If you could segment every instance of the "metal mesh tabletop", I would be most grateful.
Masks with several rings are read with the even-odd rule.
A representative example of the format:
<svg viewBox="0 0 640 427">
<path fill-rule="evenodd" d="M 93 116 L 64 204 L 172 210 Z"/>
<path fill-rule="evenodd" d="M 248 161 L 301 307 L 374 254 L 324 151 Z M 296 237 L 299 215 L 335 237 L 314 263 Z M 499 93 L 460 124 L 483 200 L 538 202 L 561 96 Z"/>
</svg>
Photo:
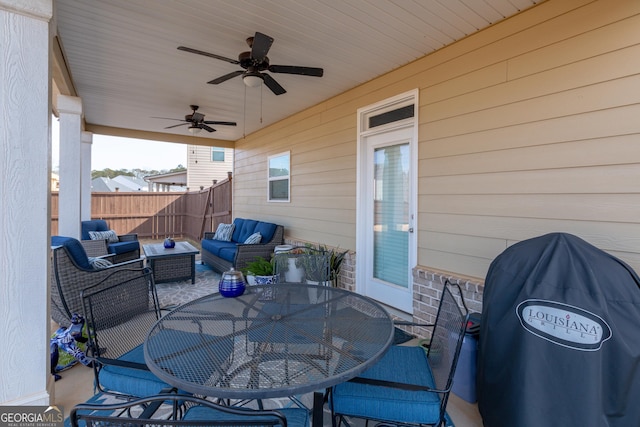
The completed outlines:
<svg viewBox="0 0 640 427">
<path fill-rule="evenodd" d="M 145 359 L 151 371 L 164 381 L 183 390 L 202 395 L 224 398 L 253 399 L 284 397 L 320 390 L 347 380 L 357 375 L 380 358 L 393 341 L 393 324 L 387 312 L 377 303 L 363 296 L 337 288 L 296 284 L 280 284 L 249 287 L 241 297 L 227 298 L 214 294 L 195 300 L 176 309 L 162 318 L 151 329 L 144 346 Z"/>
</svg>

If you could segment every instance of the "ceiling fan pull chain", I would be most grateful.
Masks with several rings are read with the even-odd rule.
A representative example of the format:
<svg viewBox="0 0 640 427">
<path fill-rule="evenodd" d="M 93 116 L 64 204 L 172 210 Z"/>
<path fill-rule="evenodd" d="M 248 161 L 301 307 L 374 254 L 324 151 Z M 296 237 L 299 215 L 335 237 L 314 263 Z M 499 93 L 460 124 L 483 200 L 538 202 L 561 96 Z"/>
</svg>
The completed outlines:
<svg viewBox="0 0 640 427">
<path fill-rule="evenodd" d="M 261 84 L 260 89 L 260 96 L 261 100 L 260 105 L 260 122 L 262 125 L 263 121 L 263 90 L 264 84 Z"/>
<path fill-rule="evenodd" d="M 246 138 L 246 118 L 247 90 L 246 85 L 244 88 L 244 98 L 243 117 L 243 138 Z"/>
</svg>

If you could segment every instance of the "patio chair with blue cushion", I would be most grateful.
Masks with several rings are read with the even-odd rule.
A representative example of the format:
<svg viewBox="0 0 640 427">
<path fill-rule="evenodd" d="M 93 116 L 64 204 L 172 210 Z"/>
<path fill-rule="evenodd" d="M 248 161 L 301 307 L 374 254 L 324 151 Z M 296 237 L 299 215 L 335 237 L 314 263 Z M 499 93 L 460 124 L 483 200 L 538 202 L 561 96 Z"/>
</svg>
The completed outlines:
<svg viewBox="0 0 640 427">
<path fill-rule="evenodd" d="M 87 254 L 85 247 L 79 240 L 73 238 L 61 236 L 51 236 L 52 251 L 51 274 L 51 318 L 61 326 L 70 326 L 73 313 L 82 314 L 82 305 L 80 295 L 81 290 L 102 282 L 116 270 L 126 269 L 131 277 L 142 275 L 143 259 L 138 259 L 116 264 L 109 258 L 105 259 L 96 256 L 105 255 L 104 248 L 104 242 L 99 242 L 103 249 L 91 249 L 95 258 L 90 258 Z"/>
<path fill-rule="evenodd" d="M 143 344 L 149 329 L 160 317 L 160 311 L 152 273 L 149 268 L 145 268 L 142 274 L 131 276 L 127 270 L 116 270 L 101 282 L 81 291 L 83 311 L 89 332 L 88 355 L 93 361 L 96 389 L 102 392 L 138 397 L 157 394 L 163 390 L 169 390 L 173 388 L 159 379 L 149 371 L 143 357 Z"/>
<path fill-rule="evenodd" d="M 85 289 L 81 293 L 85 319 L 90 332 L 89 336 L 88 355 L 94 362 L 95 380 L 96 389 L 103 393 L 140 397 L 157 394 L 172 387 L 154 375 L 147 366 L 144 355 L 144 344 L 150 329 L 160 317 L 160 311 L 152 270 L 146 267 L 144 275 L 132 278 L 126 275 L 126 271 L 116 271 L 105 282 L 113 283 L 108 286 L 101 283 Z M 158 335 L 152 345 L 161 347 L 164 341 L 173 344 L 167 348 L 167 355 L 158 362 L 177 372 L 183 371 L 186 367 L 175 365 L 174 353 L 184 351 L 188 353 L 190 348 L 209 345 L 215 338 L 188 330 L 197 321 L 193 321 L 184 329 L 163 329 L 163 333 Z M 217 347 L 216 355 L 223 358 L 200 368 L 207 377 L 213 379 L 215 375 L 215 367 L 232 361 L 232 338 L 215 339 Z"/>
<path fill-rule="evenodd" d="M 104 240 L 107 244 L 108 253 L 113 254 L 115 263 L 124 262 L 130 260 L 140 258 L 140 247 L 137 235 L 136 233 L 118 235 L 115 231 L 111 230 L 105 220 L 89 220 L 81 222 L 81 237 L 82 241 L 99 240 Z"/>
<path fill-rule="evenodd" d="M 461 347 L 468 319 L 468 312 L 464 304 L 459 286 L 447 282 L 444 286 L 429 346 L 426 350 L 421 346 L 392 346 L 380 361 L 354 379 L 333 387 L 330 393 L 329 402 L 332 412 L 333 425 L 341 425 L 346 417 L 362 418 L 386 424 L 448 426 L 450 421 L 446 413 L 446 408 Z M 449 287 L 457 288 L 463 307 L 459 306 Z"/>
<path fill-rule="evenodd" d="M 196 397 L 173 394 L 161 394 L 129 401 L 109 404 L 95 403 L 91 402 L 77 405 L 71 411 L 69 419 L 71 427 L 81 427 L 102 425 L 115 426 L 228 426 L 250 426 L 309 427 L 309 414 L 305 409 L 295 408 L 285 408 L 274 410 L 257 410 L 246 408 L 219 405 L 211 401 Z"/>
</svg>

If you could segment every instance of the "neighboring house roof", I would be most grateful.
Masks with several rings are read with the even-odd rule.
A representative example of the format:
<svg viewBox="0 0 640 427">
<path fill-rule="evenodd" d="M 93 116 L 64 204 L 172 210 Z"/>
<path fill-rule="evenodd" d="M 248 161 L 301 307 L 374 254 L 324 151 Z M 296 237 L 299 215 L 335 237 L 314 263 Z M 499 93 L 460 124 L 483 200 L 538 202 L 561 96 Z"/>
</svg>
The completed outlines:
<svg viewBox="0 0 640 427">
<path fill-rule="evenodd" d="M 96 178 L 92 180 L 92 192 L 113 192 L 118 191 L 127 192 L 148 191 L 148 187 L 145 181 L 138 178 L 126 176 L 118 176 L 112 179 L 104 177 Z"/>
<path fill-rule="evenodd" d="M 92 180 L 91 190 L 95 192 L 111 192 L 115 191 L 115 185 L 110 178 L 103 177 L 99 177 Z"/>
<path fill-rule="evenodd" d="M 130 176 L 119 175 L 111 180 L 121 184 L 130 189 L 131 190 L 123 190 L 121 187 L 121 191 L 148 191 L 148 186 L 147 182 L 143 179 Z"/>
</svg>

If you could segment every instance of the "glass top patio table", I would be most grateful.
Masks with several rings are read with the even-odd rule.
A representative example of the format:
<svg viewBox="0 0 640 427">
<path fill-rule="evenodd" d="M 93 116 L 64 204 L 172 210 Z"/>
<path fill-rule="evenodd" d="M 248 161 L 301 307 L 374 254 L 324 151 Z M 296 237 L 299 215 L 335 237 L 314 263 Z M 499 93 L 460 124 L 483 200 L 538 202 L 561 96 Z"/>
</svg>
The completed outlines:
<svg viewBox="0 0 640 427">
<path fill-rule="evenodd" d="M 145 361 L 152 372 L 166 383 L 188 392 L 211 397 L 235 399 L 260 399 L 292 396 L 320 390 L 351 379 L 380 359 L 393 341 L 393 322 L 384 308 L 374 300 L 336 287 L 297 284 L 286 284 L 248 286 L 244 294 L 233 298 L 226 298 L 217 293 L 200 298 L 177 308 L 160 319 L 150 330 L 144 346 Z"/>
</svg>

